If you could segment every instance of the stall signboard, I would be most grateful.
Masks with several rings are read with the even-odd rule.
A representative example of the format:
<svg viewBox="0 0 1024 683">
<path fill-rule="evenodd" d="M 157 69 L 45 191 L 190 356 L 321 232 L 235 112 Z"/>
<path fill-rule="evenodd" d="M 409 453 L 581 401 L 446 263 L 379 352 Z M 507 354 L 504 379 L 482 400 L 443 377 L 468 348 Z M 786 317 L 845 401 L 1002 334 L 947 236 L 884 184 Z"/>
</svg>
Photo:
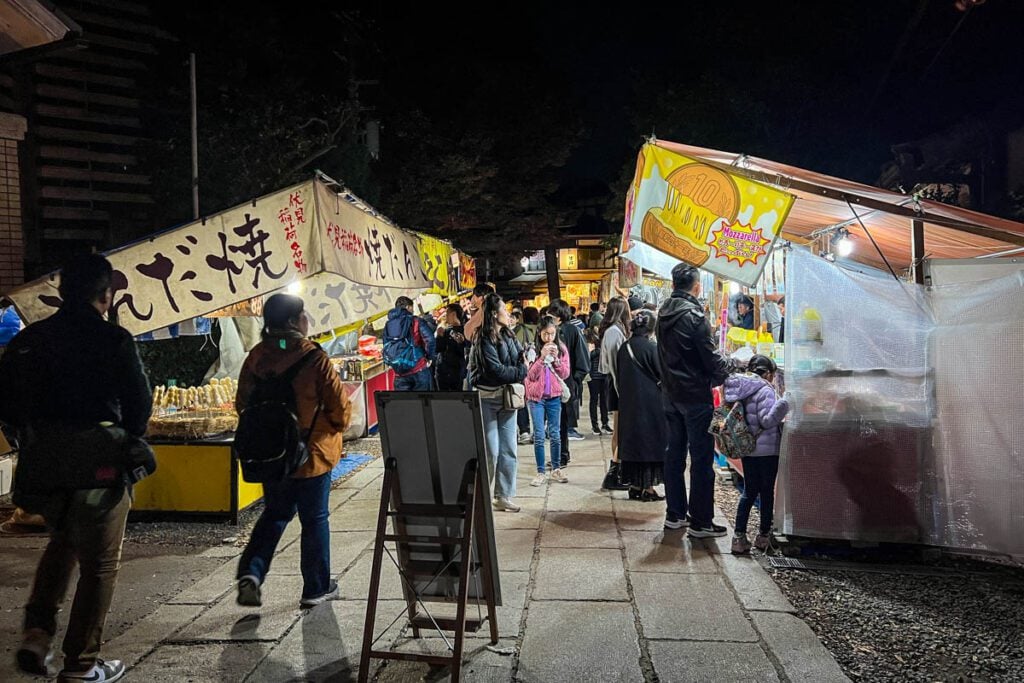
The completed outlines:
<svg viewBox="0 0 1024 683">
<path fill-rule="evenodd" d="M 459 273 L 459 289 L 463 291 L 475 288 L 477 281 L 476 267 L 474 259 L 460 252 L 459 255 L 460 262 Z"/>
<path fill-rule="evenodd" d="M 635 263 L 625 257 L 619 259 L 619 263 L 618 280 L 619 286 L 625 289 L 629 289 L 640 283 L 642 278 L 642 269 Z"/>
<path fill-rule="evenodd" d="M 399 229 L 380 217 L 356 205 L 324 184 L 318 183 L 316 187 L 320 236 L 323 241 L 323 270 L 341 275 L 350 281 L 373 286 L 411 288 L 421 291 L 430 289 L 433 283 L 424 272 L 419 250 L 420 240 L 416 235 Z"/>
<path fill-rule="evenodd" d="M 136 336 L 217 311 L 233 315 L 259 314 L 249 302 L 322 273 L 337 275 L 321 291 L 337 293 L 331 320 L 341 326 L 381 311 L 381 301 L 392 307 L 396 290 L 414 297 L 426 292 L 448 295 L 457 293 L 468 275 L 476 284 L 472 260 L 458 254 L 448 242 L 401 230 L 362 205 L 317 179 L 282 190 L 212 216 L 159 234 L 108 253 L 114 272 L 112 312 L 120 325 Z M 59 276 L 56 272 L 6 293 L 27 323 L 51 316 L 62 303 L 58 293 Z M 469 269 L 455 267 L 455 263 L 469 263 Z"/>
<path fill-rule="evenodd" d="M 302 290 L 299 295 L 303 298 L 306 310 L 312 318 L 310 333 L 315 334 L 328 332 L 360 320 L 372 318 L 393 308 L 396 300 L 402 295 L 414 299 L 422 292 L 417 289 L 380 287 L 353 282 L 333 273 L 321 273 L 303 282 Z"/>
<path fill-rule="evenodd" d="M 419 253 L 423 273 L 430 283 L 427 292 L 444 295 L 458 292 L 458 284 L 455 280 L 457 275 L 452 268 L 452 254 L 454 250 L 449 243 L 422 234 L 419 238 Z"/>
<path fill-rule="evenodd" d="M 158 329 L 271 292 L 294 280 L 307 277 L 318 265 L 313 258 L 317 250 L 314 237 L 313 182 L 308 182 L 266 196 L 212 217 L 165 232 L 106 254 L 114 268 L 112 312 L 120 325 L 135 335 Z M 53 273 L 7 294 L 27 321 L 36 321 L 50 316 L 62 303 L 58 292 L 59 274 Z"/>
<path fill-rule="evenodd" d="M 756 283 L 792 206 L 794 196 L 784 191 L 661 148 L 649 143 L 644 145 L 638 157 L 636 173 L 626 200 L 626 216 L 620 254 L 643 268 L 667 277 L 676 263 L 683 261 L 748 286 Z"/>
</svg>

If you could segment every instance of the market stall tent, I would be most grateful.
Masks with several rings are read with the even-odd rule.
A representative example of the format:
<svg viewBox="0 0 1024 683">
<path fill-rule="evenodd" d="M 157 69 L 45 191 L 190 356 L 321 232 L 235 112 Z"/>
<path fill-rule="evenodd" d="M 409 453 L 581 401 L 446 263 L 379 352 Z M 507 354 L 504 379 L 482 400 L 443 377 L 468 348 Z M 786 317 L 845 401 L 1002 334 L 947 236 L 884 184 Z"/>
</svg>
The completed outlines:
<svg viewBox="0 0 1024 683">
<path fill-rule="evenodd" d="M 802 243 L 825 231 L 846 226 L 858 241 L 858 246 L 851 258 L 878 268 L 887 267 L 864 233 L 860 223 L 867 227 L 891 265 L 899 272 L 910 269 L 914 261 L 914 222 L 920 223 L 923 242 L 917 246 L 919 256 L 939 259 L 952 258 L 985 257 L 1024 248 L 1024 224 L 925 199 L 898 193 L 752 156 L 655 139 L 655 146 L 695 159 L 726 172 L 780 188 L 795 196 L 796 200 L 782 228 L 782 238 Z"/>
<path fill-rule="evenodd" d="M 313 179 L 106 253 L 115 269 L 113 313 L 121 326 L 138 336 L 303 282 L 312 300 L 306 302 L 314 317 L 314 333 L 328 331 L 387 310 L 398 296 L 434 292 L 447 295 L 475 285 L 472 262 L 445 241 L 397 228 L 365 203 L 325 176 L 318 175 Z M 26 324 L 51 316 L 61 303 L 57 289 L 60 275 L 56 272 L 3 293 L 14 303 Z"/>
</svg>

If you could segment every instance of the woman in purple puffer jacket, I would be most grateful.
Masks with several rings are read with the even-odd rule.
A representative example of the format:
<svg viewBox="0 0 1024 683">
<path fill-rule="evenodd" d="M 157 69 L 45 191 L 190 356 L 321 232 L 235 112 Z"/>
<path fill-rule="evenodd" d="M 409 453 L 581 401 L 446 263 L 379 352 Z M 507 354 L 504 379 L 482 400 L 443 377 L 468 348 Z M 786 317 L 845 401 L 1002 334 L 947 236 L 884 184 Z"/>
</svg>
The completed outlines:
<svg viewBox="0 0 1024 683">
<path fill-rule="evenodd" d="M 772 383 L 777 366 L 768 356 L 754 355 L 749 361 L 746 374 L 734 374 L 727 378 L 724 387 L 724 400 L 730 403 L 742 401 L 748 427 L 756 439 L 755 450 L 743 460 L 744 489 L 738 505 L 734 538 L 731 549 L 733 554 L 748 554 L 752 545 L 747 538 L 747 527 L 750 511 L 756 500 L 760 497 L 760 529 L 753 545 L 763 551 L 768 548 L 773 518 L 774 493 L 779 464 L 782 422 L 790 408 L 785 397 L 779 397 Z"/>
</svg>

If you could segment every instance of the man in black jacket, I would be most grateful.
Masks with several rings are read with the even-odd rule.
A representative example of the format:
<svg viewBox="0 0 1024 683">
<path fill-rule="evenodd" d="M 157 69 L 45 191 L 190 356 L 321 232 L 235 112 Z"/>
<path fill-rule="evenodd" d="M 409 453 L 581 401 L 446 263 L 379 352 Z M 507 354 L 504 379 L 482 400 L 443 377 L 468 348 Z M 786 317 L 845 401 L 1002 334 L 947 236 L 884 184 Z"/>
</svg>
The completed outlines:
<svg viewBox="0 0 1024 683">
<path fill-rule="evenodd" d="M 569 439 L 580 440 L 584 438 L 577 430 L 583 382 L 590 370 L 590 357 L 583 334 L 572 322 L 571 308 L 564 299 L 556 299 L 550 305 L 548 311 L 559 323 L 559 337 L 568 350 L 570 363 L 570 375 L 567 382 L 572 394 L 570 401 L 562 404 L 562 410 L 560 427 L 561 441 L 561 467 L 567 467 L 570 461 Z"/>
<path fill-rule="evenodd" d="M 132 337 L 127 331 L 103 319 L 112 304 L 112 266 L 103 256 L 89 255 L 72 261 L 61 272 L 60 292 L 64 303 L 55 315 L 29 326 L 13 339 L 0 363 L 0 419 L 24 433 L 28 426 L 54 424 L 83 427 L 107 422 L 121 427 L 134 437 L 144 435 L 152 407 L 152 394 Z M 115 588 L 126 521 L 131 502 L 128 490 L 121 484 L 108 488 L 85 488 L 47 495 L 45 519 L 52 535 L 39 564 L 25 613 L 24 640 L 16 656 L 21 669 L 32 674 L 49 674 L 57 615 L 77 559 L 81 571 L 63 645 L 65 658 L 60 680 L 113 681 L 122 677 L 126 668 L 120 661 L 99 659 L 105 620 Z"/>
<path fill-rule="evenodd" d="M 661 307 L 657 325 L 658 349 L 663 375 L 662 389 L 669 430 L 669 444 L 665 454 L 666 529 L 678 529 L 687 525 L 687 512 L 690 517 L 689 536 L 703 538 L 726 535 L 726 528 L 713 523 L 714 493 L 714 441 L 708 430 L 713 412 L 712 387 L 721 385 L 734 367 L 731 361 L 721 356 L 716 349 L 703 308 L 697 298 L 700 294 L 700 271 L 687 264 L 678 264 L 672 271 L 674 291 Z M 683 477 L 687 452 L 691 457 L 690 496 L 688 501 Z"/>
</svg>

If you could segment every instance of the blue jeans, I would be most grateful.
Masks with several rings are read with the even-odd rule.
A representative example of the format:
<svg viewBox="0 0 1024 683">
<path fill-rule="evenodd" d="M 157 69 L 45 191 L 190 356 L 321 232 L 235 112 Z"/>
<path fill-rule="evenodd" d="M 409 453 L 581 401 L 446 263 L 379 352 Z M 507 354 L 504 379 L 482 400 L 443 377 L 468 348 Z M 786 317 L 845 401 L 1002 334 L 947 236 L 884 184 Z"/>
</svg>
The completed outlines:
<svg viewBox="0 0 1024 683">
<path fill-rule="evenodd" d="M 715 476 L 713 471 L 714 447 L 713 437 L 708 432 L 714 408 L 712 404 L 681 404 L 665 401 L 664 406 L 669 432 L 669 440 L 664 459 L 665 492 L 668 513 L 681 521 L 689 512 L 692 527 L 705 528 L 710 527 L 714 514 L 714 486 Z M 684 479 L 687 452 L 690 457 L 690 494 L 688 502 Z"/>
<path fill-rule="evenodd" d="M 536 401 L 529 401 L 528 405 L 533 424 L 534 449 L 538 472 L 543 474 L 545 470 L 545 432 L 550 440 L 550 449 L 552 469 L 558 469 L 561 455 L 560 421 L 561 417 L 561 402 L 560 397 L 553 397 Z"/>
<path fill-rule="evenodd" d="M 313 478 L 289 478 L 284 481 L 264 484 L 264 509 L 252 532 L 249 542 L 240 559 L 237 577 L 254 576 L 261 584 L 269 571 L 273 556 L 284 530 L 298 511 L 301 526 L 300 567 L 303 580 L 302 598 L 314 598 L 327 593 L 330 582 L 330 545 L 329 512 L 330 472 Z"/>
<path fill-rule="evenodd" d="M 432 376 L 431 369 L 428 367 L 420 371 L 407 376 L 396 376 L 395 383 L 395 391 L 430 391 L 432 388 Z"/>
<path fill-rule="evenodd" d="M 779 456 L 758 456 L 742 458 L 744 488 L 738 504 L 735 529 L 737 533 L 746 533 L 750 512 L 756 500 L 760 496 L 760 518 L 759 533 L 768 534 L 772 528 L 775 486 L 779 465 Z"/>
<path fill-rule="evenodd" d="M 516 493 L 517 459 L 517 429 L 516 410 L 504 410 L 502 400 L 481 399 L 488 460 L 488 469 L 493 478 L 493 496 L 503 498 L 513 498 Z"/>
</svg>

